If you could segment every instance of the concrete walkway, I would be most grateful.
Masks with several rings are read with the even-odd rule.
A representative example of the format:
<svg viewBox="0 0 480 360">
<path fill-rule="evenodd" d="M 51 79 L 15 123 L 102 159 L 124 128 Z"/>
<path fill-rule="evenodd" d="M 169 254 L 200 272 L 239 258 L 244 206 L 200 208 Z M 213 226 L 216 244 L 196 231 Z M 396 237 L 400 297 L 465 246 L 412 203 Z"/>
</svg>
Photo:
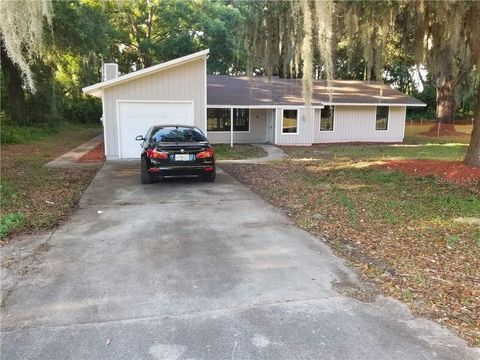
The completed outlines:
<svg viewBox="0 0 480 360">
<path fill-rule="evenodd" d="M 334 359 L 351 360 L 427 359 L 478 360 L 480 351 L 470 348 L 454 334 L 427 320 L 415 318 L 404 305 L 390 298 L 376 297 L 373 302 L 363 302 L 344 295 L 368 290 L 348 267 L 321 240 L 294 226 L 287 217 L 219 169 L 216 184 L 192 180 L 175 180 L 140 186 L 139 162 L 107 162 L 99 172 L 80 202 L 78 210 L 69 221 L 47 236 L 26 238 L 2 248 L 2 288 L 1 357 L 5 359 L 170 359 Z"/>
<path fill-rule="evenodd" d="M 266 157 L 248 159 L 234 160 L 217 160 L 218 164 L 227 163 L 244 163 L 257 164 L 269 161 L 281 160 L 286 157 L 286 155 L 283 150 L 273 145 L 265 144 L 257 144 L 261 147 L 268 153 Z"/>
<path fill-rule="evenodd" d="M 99 135 L 85 143 L 70 151 L 51 161 L 44 166 L 47 167 L 61 167 L 65 168 L 74 167 L 79 167 L 98 166 L 97 162 L 82 163 L 78 162 L 80 158 L 98 145 L 103 142 L 103 134 Z"/>
</svg>

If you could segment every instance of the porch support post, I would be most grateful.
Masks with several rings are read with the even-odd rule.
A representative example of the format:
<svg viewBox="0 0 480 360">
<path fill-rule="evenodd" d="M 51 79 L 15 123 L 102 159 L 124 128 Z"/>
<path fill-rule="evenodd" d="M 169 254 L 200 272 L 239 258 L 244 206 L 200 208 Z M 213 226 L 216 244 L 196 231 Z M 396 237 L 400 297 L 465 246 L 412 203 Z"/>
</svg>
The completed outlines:
<svg viewBox="0 0 480 360">
<path fill-rule="evenodd" d="M 231 123 L 230 126 L 230 147 L 233 147 L 233 108 L 229 109 L 231 110 L 230 123 Z"/>
<path fill-rule="evenodd" d="M 274 111 L 273 132 L 273 144 L 276 145 L 277 143 L 277 118 L 278 108 L 275 108 Z"/>
</svg>

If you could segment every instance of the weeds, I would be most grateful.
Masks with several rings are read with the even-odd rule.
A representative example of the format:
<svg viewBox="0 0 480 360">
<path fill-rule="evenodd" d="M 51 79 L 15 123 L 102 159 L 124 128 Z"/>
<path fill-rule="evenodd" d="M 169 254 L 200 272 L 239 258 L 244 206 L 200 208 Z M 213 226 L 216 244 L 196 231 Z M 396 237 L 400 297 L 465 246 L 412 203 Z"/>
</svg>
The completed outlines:
<svg viewBox="0 0 480 360">
<path fill-rule="evenodd" d="M 2 239 L 8 235 L 13 231 L 22 225 L 22 224 L 24 220 L 24 215 L 21 213 L 10 213 L 8 214 L 0 217 L 0 239 Z"/>
</svg>

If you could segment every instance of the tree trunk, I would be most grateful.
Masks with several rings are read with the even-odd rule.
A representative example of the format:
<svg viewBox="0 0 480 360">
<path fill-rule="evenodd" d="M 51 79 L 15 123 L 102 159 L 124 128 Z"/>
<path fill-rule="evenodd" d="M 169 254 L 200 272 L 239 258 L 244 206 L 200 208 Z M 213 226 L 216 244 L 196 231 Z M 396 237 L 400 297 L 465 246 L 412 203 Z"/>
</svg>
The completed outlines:
<svg viewBox="0 0 480 360">
<path fill-rule="evenodd" d="M 1 54 L 0 58 L 2 71 L 6 87 L 10 113 L 12 120 L 19 125 L 25 125 L 29 122 L 26 116 L 26 111 L 25 94 L 22 85 L 22 79 L 18 69 L 7 55 L 2 43 L 0 43 Z"/>
<path fill-rule="evenodd" d="M 446 124 L 452 124 L 454 123 L 456 103 L 454 95 L 454 84 L 452 80 L 445 80 L 444 86 L 436 86 L 436 115 L 440 122 Z"/>
<path fill-rule="evenodd" d="M 477 89 L 477 97 L 475 113 L 473 128 L 470 142 L 464 162 L 467 165 L 476 167 L 480 167 L 480 86 Z"/>
</svg>

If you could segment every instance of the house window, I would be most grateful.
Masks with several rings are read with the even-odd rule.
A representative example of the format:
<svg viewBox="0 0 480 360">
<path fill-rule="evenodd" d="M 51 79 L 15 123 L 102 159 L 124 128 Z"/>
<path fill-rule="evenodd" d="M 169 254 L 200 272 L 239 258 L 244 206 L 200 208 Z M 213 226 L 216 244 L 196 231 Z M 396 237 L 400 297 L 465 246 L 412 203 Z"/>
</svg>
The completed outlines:
<svg viewBox="0 0 480 360">
<path fill-rule="evenodd" d="M 207 111 L 207 131 L 230 131 L 230 108 L 208 108 Z"/>
<path fill-rule="evenodd" d="M 334 125 L 334 107 L 332 106 L 325 106 L 321 111 L 320 127 L 320 131 L 333 131 Z"/>
<path fill-rule="evenodd" d="M 230 131 L 230 120 L 231 114 L 229 108 L 208 108 L 207 111 L 207 131 L 215 132 L 216 131 Z M 249 109 L 233 109 L 233 116 L 234 120 L 233 125 L 233 131 L 249 131 Z"/>
<path fill-rule="evenodd" d="M 298 129 L 298 123 L 297 114 L 298 114 L 297 110 L 285 109 L 283 110 L 282 125 L 282 133 L 287 134 L 296 134 Z"/>
<path fill-rule="evenodd" d="M 233 109 L 233 118 L 234 122 L 233 123 L 234 125 L 233 130 L 236 131 L 249 131 L 249 109 Z"/>
<path fill-rule="evenodd" d="M 376 130 L 383 131 L 388 130 L 389 107 L 385 106 L 377 106 L 376 111 Z"/>
</svg>

